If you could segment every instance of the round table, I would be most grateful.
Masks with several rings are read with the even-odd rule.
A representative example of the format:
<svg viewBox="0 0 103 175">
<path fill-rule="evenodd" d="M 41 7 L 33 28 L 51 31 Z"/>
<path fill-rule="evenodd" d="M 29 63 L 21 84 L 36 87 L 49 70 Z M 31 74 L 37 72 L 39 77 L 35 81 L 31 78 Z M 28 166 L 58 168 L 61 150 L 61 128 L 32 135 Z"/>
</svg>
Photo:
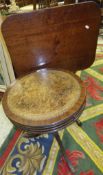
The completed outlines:
<svg viewBox="0 0 103 175">
<path fill-rule="evenodd" d="M 85 106 L 86 92 L 84 84 L 79 77 L 69 71 L 61 70 L 45 69 L 41 69 L 37 71 L 36 71 L 21 78 L 12 83 L 5 93 L 2 102 L 4 110 L 7 116 L 14 124 L 16 126 L 27 131 L 29 132 L 27 133 L 37 134 L 50 133 L 54 133 L 55 136 L 62 150 L 63 154 L 65 154 L 63 149 L 64 149 L 61 142 L 58 134 L 57 131 L 64 128 L 74 122 L 77 121 Z M 73 169 L 70 163 L 69 161 L 69 168 L 70 166 L 72 170 Z"/>
</svg>

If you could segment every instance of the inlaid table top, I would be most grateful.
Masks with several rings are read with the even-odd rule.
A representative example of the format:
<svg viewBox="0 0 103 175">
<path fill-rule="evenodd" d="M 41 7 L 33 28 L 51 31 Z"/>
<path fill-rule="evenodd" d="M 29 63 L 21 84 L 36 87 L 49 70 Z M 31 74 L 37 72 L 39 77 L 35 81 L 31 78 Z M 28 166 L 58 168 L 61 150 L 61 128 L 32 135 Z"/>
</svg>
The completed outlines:
<svg viewBox="0 0 103 175">
<path fill-rule="evenodd" d="M 9 119 L 22 125 L 33 126 L 37 126 L 39 127 L 57 123 L 58 122 L 63 121 L 73 114 L 78 111 L 84 102 L 85 100 L 85 89 L 84 85 L 80 79 L 75 75 L 67 71 L 58 70 L 46 69 L 41 69 L 41 70 L 34 72 L 16 80 L 8 89 L 4 95 L 3 102 L 2 100 L 4 110 Z"/>
</svg>

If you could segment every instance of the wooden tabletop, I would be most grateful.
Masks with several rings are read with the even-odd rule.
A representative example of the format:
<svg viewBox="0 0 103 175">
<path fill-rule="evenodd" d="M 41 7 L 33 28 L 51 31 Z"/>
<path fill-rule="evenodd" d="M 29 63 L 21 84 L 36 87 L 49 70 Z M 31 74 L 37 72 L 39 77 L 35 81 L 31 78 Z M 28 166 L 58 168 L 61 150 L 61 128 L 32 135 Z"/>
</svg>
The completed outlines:
<svg viewBox="0 0 103 175">
<path fill-rule="evenodd" d="M 40 70 L 25 76 L 15 81 L 8 89 L 4 95 L 3 102 L 3 107 L 6 114 L 12 121 L 25 125 L 36 126 L 42 126 L 50 124 L 61 121 L 70 116 L 78 110 L 84 102 L 85 98 L 85 89 L 84 85 L 80 79 L 75 75 L 74 74 L 69 72 L 70 71 L 55 70 L 49 69 L 42 69 Z"/>
<path fill-rule="evenodd" d="M 95 4 L 97 3 L 89 2 L 87 3 L 81 3 L 69 5 L 65 5 L 58 7 L 48 8 L 31 12 L 19 14 L 9 16 L 2 25 L 2 31 L 4 39 L 10 54 L 11 59 L 15 74 L 17 78 L 26 73 L 39 69 L 44 68 L 51 68 L 58 69 L 56 68 L 66 69 L 75 72 L 78 70 L 82 70 L 90 66 L 93 62 L 95 58 L 95 54 L 97 41 L 97 37 L 99 32 L 100 22 L 100 8 Z"/>
</svg>

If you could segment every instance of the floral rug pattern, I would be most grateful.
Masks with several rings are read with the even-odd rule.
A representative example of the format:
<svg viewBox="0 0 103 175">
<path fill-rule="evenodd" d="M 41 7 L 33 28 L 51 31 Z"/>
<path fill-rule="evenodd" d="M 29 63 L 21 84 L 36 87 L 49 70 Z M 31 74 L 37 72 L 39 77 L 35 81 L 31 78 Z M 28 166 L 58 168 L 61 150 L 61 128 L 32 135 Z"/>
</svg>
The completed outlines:
<svg viewBox="0 0 103 175">
<path fill-rule="evenodd" d="M 87 96 L 86 107 L 80 118 L 83 124 L 82 127 L 77 126 L 75 122 L 64 130 L 59 133 L 64 145 L 67 156 L 71 163 L 74 167 L 76 172 L 75 175 L 99 175 L 103 174 L 103 39 L 99 38 L 97 50 L 96 55 L 96 60 L 93 65 L 89 68 L 83 71 L 78 73 L 86 85 L 87 89 Z M 28 139 L 24 133 L 15 129 L 13 125 L 8 136 L 3 143 L 0 148 L 0 175 L 13 175 L 11 174 L 20 175 L 73 175 L 67 165 L 64 159 L 59 150 L 59 147 L 57 143 L 52 134 L 39 136 L 35 138 L 30 138 Z"/>
</svg>

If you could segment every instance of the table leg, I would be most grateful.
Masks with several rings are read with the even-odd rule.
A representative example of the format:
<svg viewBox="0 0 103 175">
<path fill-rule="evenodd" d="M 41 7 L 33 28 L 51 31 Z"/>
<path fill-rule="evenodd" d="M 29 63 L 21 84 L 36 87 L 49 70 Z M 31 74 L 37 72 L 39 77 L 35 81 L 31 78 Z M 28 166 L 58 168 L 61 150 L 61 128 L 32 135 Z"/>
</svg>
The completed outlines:
<svg viewBox="0 0 103 175">
<path fill-rule="evenodd" d="M 75 170 L 70 161 L 69 159 L 68 161 L 68 158 L 65 152 L 65 150 L 59 135 L 58 132 L 54 132 L 56 133 L 53 133 L 56 139 L 56 141 L 57 141 L 60 148 L 60 152 L 61 151 L 68 166 L 72 173 L 75 173 Z"/>
<path fill-rule="evenodd" d="M 76 120 L 77 125 L 81 127 L 82 126 L 82 122 L 78 119 L 79 120 Z"/>
</svg>

